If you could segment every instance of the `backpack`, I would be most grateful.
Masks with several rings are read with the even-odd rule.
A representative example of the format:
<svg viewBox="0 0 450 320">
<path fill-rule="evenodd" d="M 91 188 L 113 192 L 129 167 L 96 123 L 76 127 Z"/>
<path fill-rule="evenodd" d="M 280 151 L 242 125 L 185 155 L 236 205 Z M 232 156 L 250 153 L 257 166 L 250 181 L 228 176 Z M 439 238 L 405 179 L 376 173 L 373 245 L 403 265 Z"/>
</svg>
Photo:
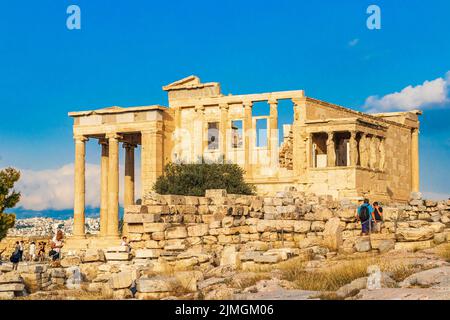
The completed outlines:
<svg viewBox="0 0 450 320">
<path fill-rule="evenodd" d="M 369 211 L 368 206 L 364 205 L 362 207 L 361 205 L 359 212 L 359 216 L 361 221 L 364 222 L 368 220 L 369 220 Z"/>
</svg>

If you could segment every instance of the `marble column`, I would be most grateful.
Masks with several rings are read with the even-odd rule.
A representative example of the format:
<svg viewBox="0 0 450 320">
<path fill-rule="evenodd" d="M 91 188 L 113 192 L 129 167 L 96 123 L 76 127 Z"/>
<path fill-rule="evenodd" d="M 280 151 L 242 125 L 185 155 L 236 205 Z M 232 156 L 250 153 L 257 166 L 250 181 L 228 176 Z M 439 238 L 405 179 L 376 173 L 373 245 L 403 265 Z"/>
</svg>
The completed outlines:
<svg viewBox="0 0 450 320">
<path fill-rule="evenodd" d="M 119 140 L 120 136 L 116 133 L 112 133 L 107 135 L 109 145 L 108 188 L 108 205 L 107 238 L 119 238 L 119 170 Z"/>
<path fill-rule="evenodd" d="M 108 213 L 108 186 L 109 156 L 109 152 L 108 141 L 105 139 L 100 139 L 98 144 L 101 144 L 101 188 L 100 193 L 101 197 L 100 206 L 100 237 L 107 237 Z"/>
<path fill-rule="evenodd" d="M 227 160 L 226 159 L 227 153 L 227 131 L 228 115 L 229 105 L 227 104 L 221 104 L 219 105 L 220 111 L 220 132 L 219 139 L 220 151 L 223 157 L 223 161 Z"/>
<path fill-rule="evenodd" d="M 137 146 L 129 143 L 124 143 L 123 146 L 125 150 L 125 168 L 124 191 L 124 205 L 133 205 L 135 202 L 135 147 Z"/>
<path fill-rule="evenodd" d="M 268 126 L 268 148 L 271 161 L 271 165 L 274 166 L 278 165 L 279 151 L 278 144 L 279 139 L 278 134 L 278 100 L 270 100 L 268 101 L 270 108 L 270 114 Z"/>
<path fill-rule="evenodd" d="M 358 160 L 358 151 L 356 138 L 357 132 L 355 131 L 351 131 L 350 134 L 350 139 L 349 143 L 350 151 L 350 164 L 347 165 L 353 166 L 357 166 Z"/>
<path fill-rule="evenodd" d="M 163 173 L 164 159 L 163 138 L 162 121 L 154 124 L 153 127 L 141 132 L 141 140 L 142 144 L 141 155 L 141 197 L 152 191 L 153 186 L 157 179 Z"/>
<path fill-rule="evenodd" d="M 327 146 L 327 166 L 330 167 L 335 167 L 336 165 L 336 154 L 334 136 L 334 132 L 328 132 L 328 136 L 326 144 Z"/>
<path fill-rule="evenodd" d="M 419 192 L 420 190 L 420 180 L 419 157 L 419 131 L 417 128 L 412 130 L 411 139 L 411 166 L 412 180 L 411 178 L 412 186 L 412 191 L 415 192 Z"/>
<path fill-rule="evenodd" d="M 88 139 L 83 136 L 74 136 L 75 143 L 75 147 L 74 180 L 74 211 L 73 234 L 74 238 L 85 238 L 85 158 L 86 150 L 85 143 Z"/>
<path fill-rule="evenodd" d="M 195 108 L 196 115 L 194 121 L 194 134 L 193 141 L 189 143 L 193 148 L 193 162 L 197 163 L 201 163 L 204 154 L 205 148 L 205 140 L 204 133 L 205 129 L 204 116 L 204 105 L 197 105 Z"/>
<path fill-rule="evenodd" d="M 247 178 L 252 176 L 252 160 L 253 162 L 252 155 L 253 144 L 252 142 L 254 134 L 253 135 L 253 130 L 252 107 L 253 105 L 251 101 L 246 101 L 248 102 L 244 102 L 244 149 L 244 153 L 245 163 L 244 167 L 246 172 L 246 176 Z"/>
</svg>

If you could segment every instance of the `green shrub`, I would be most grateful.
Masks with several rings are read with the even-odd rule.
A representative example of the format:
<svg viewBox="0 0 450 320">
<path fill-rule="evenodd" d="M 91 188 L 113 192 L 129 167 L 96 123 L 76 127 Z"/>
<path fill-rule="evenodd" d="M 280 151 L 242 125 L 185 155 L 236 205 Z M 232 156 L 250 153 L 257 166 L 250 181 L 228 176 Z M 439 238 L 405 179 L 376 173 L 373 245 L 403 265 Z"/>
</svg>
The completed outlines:
<svg viewBox="0 0 450 320">
<path fill-rule="evenodd" d="M 165 166 L 163 175 L 159 177 L 153 187 L 156 192 L 160 194 L 188 195 L 195 196 L 204 196 L 207 189 L 226 189 L 228 193 L 235 194 L 245 194 L 247 195 L 254 194 L 255 190 L 254 186 L 245 182 L 243 177 L 244 171 L 239 165 L 235 164 L 209 163 L 195 163 L 191 164 L 177 163 L 170 163 Z"/>
</svg>

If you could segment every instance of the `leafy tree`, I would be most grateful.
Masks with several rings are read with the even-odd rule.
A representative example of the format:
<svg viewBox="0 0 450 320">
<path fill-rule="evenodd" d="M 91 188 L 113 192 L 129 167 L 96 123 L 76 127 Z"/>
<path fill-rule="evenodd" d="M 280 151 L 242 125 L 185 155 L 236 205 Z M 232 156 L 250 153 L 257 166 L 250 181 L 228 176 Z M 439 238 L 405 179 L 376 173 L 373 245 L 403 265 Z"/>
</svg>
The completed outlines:
<svg viewBox="0 0 450 320">
<path fill-rule="evenodd" d="M 4 210 L 8 208 L 13 208 L 19 202 L 20 198 L 20 192 L 14 191 L 14 185 L 20 178 L 20 172 L 13 168 L 7 168 L 0 171 L 0 240 L 6 237 L 7 232 L 9 228 L 13 227 L 15 222 L 15 214 L 10 214 L 4 213 Z"/>
<path fill-rule="evenodd" d="M 237 194 L 254 194 L 256 190 L 254 186 L 245 182 L 243 177 L 244 171 L 239 165 L 228 163 L 205 163 L 203 160 L 202 163 L 194 163 L 190 164 L 180 163 L 170 163 L 165 166 L 163 175 L 159 177 L 153 187 L 156 192 L 160 194 L 190 195 L 195 196 L 204 196 L 207 189 L 226 189 L 228 193 Z"/>
</svg>

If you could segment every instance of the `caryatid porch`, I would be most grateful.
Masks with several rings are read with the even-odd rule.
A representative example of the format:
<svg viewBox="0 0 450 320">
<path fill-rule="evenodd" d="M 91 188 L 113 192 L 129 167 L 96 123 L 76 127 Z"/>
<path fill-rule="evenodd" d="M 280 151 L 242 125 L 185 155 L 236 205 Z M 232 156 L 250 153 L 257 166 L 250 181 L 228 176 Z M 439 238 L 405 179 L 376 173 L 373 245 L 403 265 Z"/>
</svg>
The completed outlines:
<svg viewBox="0 0 450 320">
<path fill-rule="evenodd" d="M 156 180 L 163 170 L 163 116 L 168 117 L 163 112 L 164 107 L 158 106 L 144 107 L 125 108 L 115 107 L 93 111 L 68 113 L 75 120 L 74 129 L 75 153 L 74 202 L 74 215 L 73 238 L 80 239 L 85 238 L 85 194 L 86 190 L 85 171 L 86 141 L 96 139 L 101 146 L 101 179 L 100 184 L 101 188 L 100 211 L 100 237 L 106 239 L 119 239 L 119 161 L 120 145 L 121 143 L 125 154 L 124 200 L 124 205 L 131 205 L 135 203 L 135 149 L 141 145 L 141 193 L 144 194 L 149 191 Z"/>
</svg>

